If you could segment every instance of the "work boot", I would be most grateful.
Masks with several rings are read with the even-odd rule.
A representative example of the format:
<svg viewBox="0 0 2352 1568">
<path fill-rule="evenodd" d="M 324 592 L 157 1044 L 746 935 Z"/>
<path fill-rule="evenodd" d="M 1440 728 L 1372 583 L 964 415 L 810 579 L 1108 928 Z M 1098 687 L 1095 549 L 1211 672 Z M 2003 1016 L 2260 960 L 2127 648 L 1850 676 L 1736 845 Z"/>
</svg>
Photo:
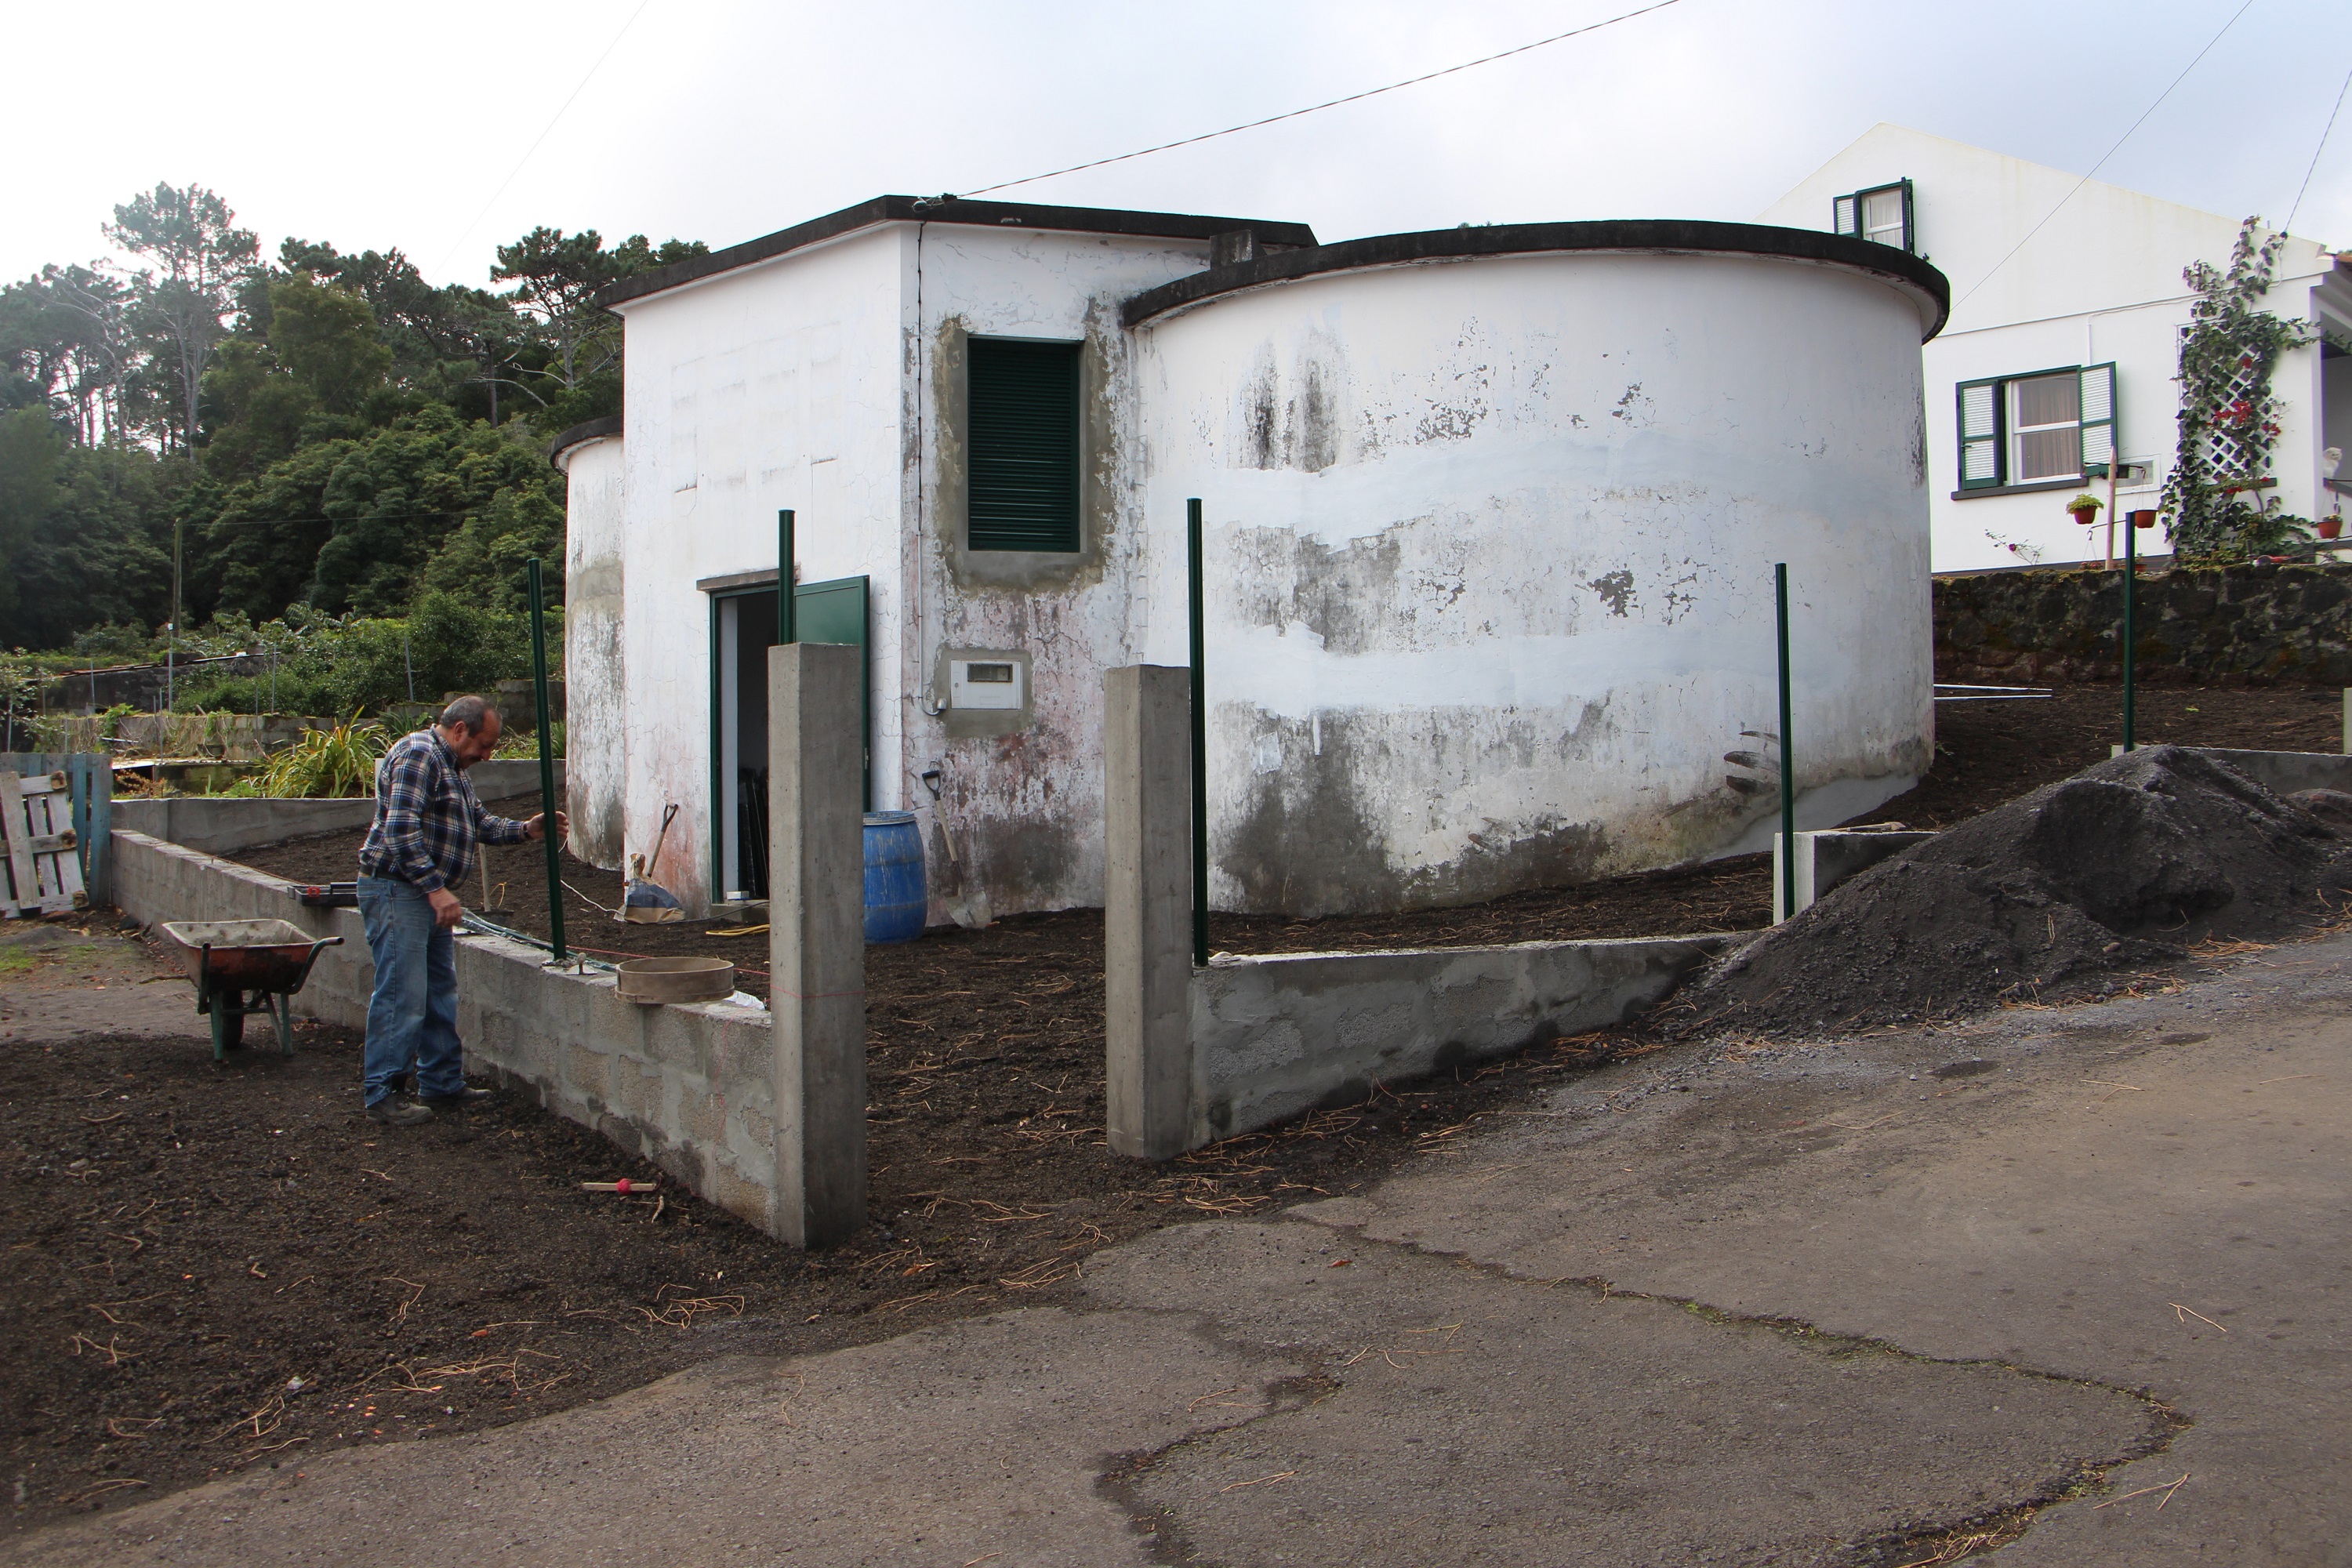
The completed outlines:
<svg viewBox="0 0 2352 1568">
<path fill-rule="evenodd" d="M 435 1114 L 423 1105 L 404 1100 L 392 1095 L 366 1107 L 365 1113 L 369 1120 L 391 1126 L 404 1127 L 431 1121 Z"/>
<path fill-rule="evenodd" d="M 488 1089 L 466 1087 L 449 1095 L 422 1095 L 417 1097 L 417 1104 L 435 1111 L 465 1110 L 496 1098 L 497 1091 Z"/>
</svg>

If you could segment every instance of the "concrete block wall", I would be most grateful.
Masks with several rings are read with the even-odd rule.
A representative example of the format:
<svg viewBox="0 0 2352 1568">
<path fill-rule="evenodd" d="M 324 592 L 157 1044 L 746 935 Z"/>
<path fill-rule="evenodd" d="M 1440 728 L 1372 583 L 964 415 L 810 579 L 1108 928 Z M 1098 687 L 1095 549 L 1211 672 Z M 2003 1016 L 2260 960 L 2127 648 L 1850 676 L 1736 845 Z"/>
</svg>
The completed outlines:
<svg viewBox="0 0 2352 1568">
<path fill-rule="evenodd" d="M 1218 957 L 1192 973 L 1187 1008 L 1192 1080 L 1186 1148 L 1250 1131 L 1318 1106 L 1361 1100 L 1374 1085 L 1512 1053 L 1528 1046 L 1622 1022 L 1664 997 L 1680 979 L 1735 940 L 1727 935 L 1540 942 L 1454 949 Z"/>
<path fill-rule="evenodd" d="M 1192 964 L 1189 684 L 1184 669 L 1134 666 L 1106 672 L 1106 959 L 1107 1140 L 1115 1153 L 1160 1160 L 1322 1105 L 1362 1100 L 1377 1082 L 1398 1080 L 1622 1021 L 1654 1002 L 1733 938 L 1710 935 L 1620 941 L 1537 942 L 1457 949 L 1215 957 L 1203 968 Z"/>
<path fill-rule="evenodd" d="M 1937 836 L 1928 831 L 1846 831 L 1824 830 L 1796 833 L 1794 909 L 1785 908 L 1784 836 L 1773 834 L 1772 853 L 1773 923 L 1779 923 L 1809 907 L 1844 880 Z"/>
<path fill-rule="evenodd" d="M 2200 748 L 2200 753 L 2282 796 L 2316 788 L 2352 794 L 2352 756 L 2331 753 Z M 2347 697 L 2347 708 L 2352 710 L 2352 697 Z"/>
<path fill-rule="evenodd" d="M 693 1192 L 772 1234 L 783 1234 L 777 1197 L 777 1131 L 773 1032 L 765 1010 L 726 1004 L 645 1007 L 619 999 L 610 972 L 551 972 L 541 949 L 498 938 L 468 935 L 457 942 L 460 1028 L 471 1066 L 492 1068 L 557 1112 L 651 1160 Z M 297 1013 L 349 1027 L 363 1027 L 373 977 L 362 921 L 354 910 L 306 910 L 293 901 L 283 880 L 142 832 L 116 831 L 115 903 L 141 922 L 282 918 L 319 936 L 341 936 L 344 943 L 323 952 L 295 1006 Z M 199 1028 L 190 994 L 191 1033 Z"/>
<path fill-rule="evenodd" d="M 187 847 L 218 855 L 299 837 L 362 828 L 373 820 L 376 803 L 373 797 L 330 799 L 216 796 L 178 796 L 157 799 L 117 798 L 113 807 L 116 826 Z M 475 764 L 467 773 L 480 798 L 488 802 L 537 792 L 540 784 L 537 763 L 491 760 Z M 555 763 L 557 790 L 565 788 L 564 764 Z"/>
</svg>

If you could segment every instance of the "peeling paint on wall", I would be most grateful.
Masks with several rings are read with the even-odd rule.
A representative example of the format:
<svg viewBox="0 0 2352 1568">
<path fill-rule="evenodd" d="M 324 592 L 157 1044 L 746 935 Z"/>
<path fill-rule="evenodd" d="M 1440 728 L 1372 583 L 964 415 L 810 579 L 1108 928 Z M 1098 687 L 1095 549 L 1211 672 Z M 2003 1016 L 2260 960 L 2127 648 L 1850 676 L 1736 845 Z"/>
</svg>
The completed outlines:
<svg viewBox="0 0 2352 1568">
<path fill-rule="evenodd" d="M 1761 820 L 1772 800 L 1723 759 L 1773 726 L 1770 563 L 1788 559 L 1800 582 L 1799 788 L 1872 779 L 1891 794 L 1925 768 L 1933 711 L 1927 650 L 1926 500 L 1912 460 L 1918 405 L 1918 317 L 1910 300 L 1869 279 L 1742 258 L 1529 257 L 1318 277 L 1218 299 L 1148 328 L 1154 599 L 1181 605 L 1183 498 L 1202 496 L 1208 527 L 1212 905 L 1297 914 L 1452 903 L 1706 858 Z M 1328 459 L 1309 469 L 1286 438 L 1310 409 L 1344 411 Z M 1147 641 L 1152 662 L 1181 663 L 1181 628 L 1155 625 Z"/>
</svg>

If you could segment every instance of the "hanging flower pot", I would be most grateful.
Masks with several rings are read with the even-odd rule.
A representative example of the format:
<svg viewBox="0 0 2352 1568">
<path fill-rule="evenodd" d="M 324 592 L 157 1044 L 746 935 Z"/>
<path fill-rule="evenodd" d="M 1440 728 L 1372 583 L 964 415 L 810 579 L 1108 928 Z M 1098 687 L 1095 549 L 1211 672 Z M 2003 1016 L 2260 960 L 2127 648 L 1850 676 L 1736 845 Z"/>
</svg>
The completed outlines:
<svg viewBox="0 0 2352 1568">
<path fill-rule="evenodd" d="M 2332 516 L 2318 520 L 2316 526 L 2318 536 L 2324 540 L 2336 540 L 2341 536 L 2343 526 L 2343 520 L 2341 516 Z"/>
<path fill-rule="evenodd" d="M 2095 522 L 2096 515 L 2105 504 L 2096 498 L 2087 493 L 2079 494 L 2066 504 L 2066 508 L 2078 524 L 2088 526 Z"/>
<path fill-rule="evenodd" d="M 2128 514 L 2128 520 L 2132 525 L 2143 529 L 2153 528 L 2157 523 L 2158 513 L 2154 510 L 2134 510 Z"/>
</svg>

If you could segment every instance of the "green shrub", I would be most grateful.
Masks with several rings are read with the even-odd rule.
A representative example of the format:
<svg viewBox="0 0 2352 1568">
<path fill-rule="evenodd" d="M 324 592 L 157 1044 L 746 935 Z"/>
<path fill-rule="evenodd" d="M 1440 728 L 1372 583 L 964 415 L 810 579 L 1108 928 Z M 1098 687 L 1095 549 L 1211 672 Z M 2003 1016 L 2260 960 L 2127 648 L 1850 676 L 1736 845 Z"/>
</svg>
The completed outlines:
<svg viewBox="0 0 2352 1568">
<path fill-rule="evenodd" d="M 380 724 L 362 724 L 356 712 L 352 721 L 331 729 L 308 731 L 297 742 L 273 755 L 256 781 L 254 793 L 273 798 L 356 798 L 375 794 L 375 768 L 391 741 Z"/>
<path fill-rule="evenodd" d="M 501 740 L 493 753 L 493 758 L 508 760 L 536 760 L 539 754 L 537 731 L 502 731 Z M 566 728 L 564 721 L 559 721 L 548 725 L 551 759 L 565 758 Z"/>
</svg>

